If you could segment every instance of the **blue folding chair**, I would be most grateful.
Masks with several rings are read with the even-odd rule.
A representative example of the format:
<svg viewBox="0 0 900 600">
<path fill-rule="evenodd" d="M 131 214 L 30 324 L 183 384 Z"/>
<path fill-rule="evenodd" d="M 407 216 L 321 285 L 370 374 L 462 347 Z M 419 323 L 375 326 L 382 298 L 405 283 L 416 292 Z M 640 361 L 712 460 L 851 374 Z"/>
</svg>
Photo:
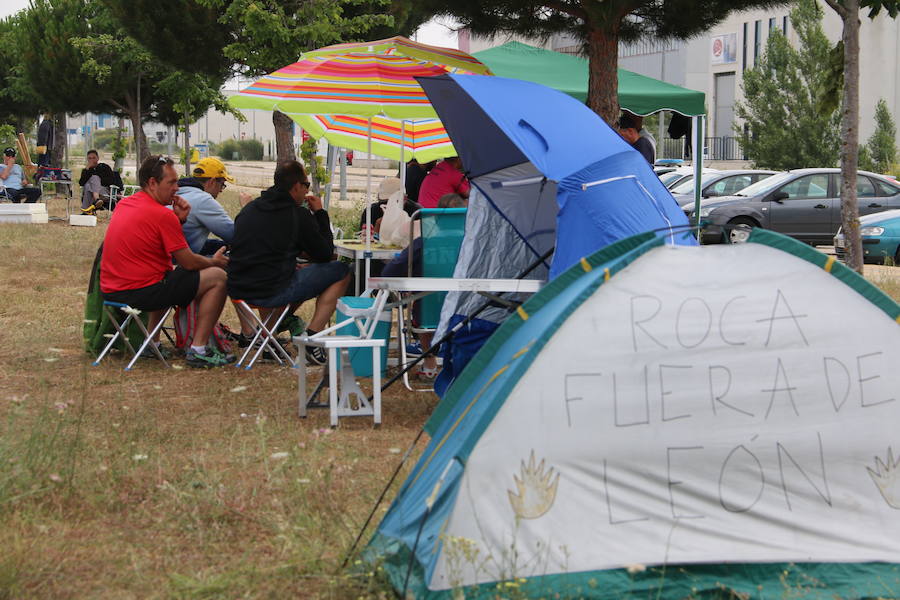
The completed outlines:
<svg viewBox="0 0 900 600">
<path fill-rule="evenodd" d="M 162 329 L 163 325 L 174 309 L 170 306 L 156 325 L 149 332 L 140 317 L 141 311 L 132 307 L 127 304 L 109 301 L 104 301 L 103 305 L 116 331 L 111 337 L 108 343 L 92 364 L 96 367 L 113 347 L 119 338 L 123 340 L 125 347 L 134 355 L 124 370 L 129 371 L 148 346 L 165 367 L 170 366 L 165 359 L 156 344 L 150 343 L 158 332 Z M 145 338 L 136 352 L 132 346 L 125 331 L 131 322 L 136 323 Z M 124 313 L 125 317 L 120 324 L 116 312 Z"/>
</svg>

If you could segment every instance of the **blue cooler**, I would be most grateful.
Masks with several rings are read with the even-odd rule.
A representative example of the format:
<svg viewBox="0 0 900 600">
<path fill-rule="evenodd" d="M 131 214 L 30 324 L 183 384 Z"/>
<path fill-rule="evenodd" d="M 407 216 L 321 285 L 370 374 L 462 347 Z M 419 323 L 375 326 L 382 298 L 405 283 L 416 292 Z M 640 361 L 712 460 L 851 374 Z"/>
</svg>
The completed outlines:
<svg viewBox="0 0 900 600">
<path fill-rule="evenodd" d="M 353 317 L 360 317 L 364 319 L 367 311 L 374 305 L 375 299 L 366 297 L 346 296 L 339 298 L 336 309 L 336 322 L 339 323 Z M 352 348 L 348 350 L 353 370 L 356 375 L 362 377 L 369 377 L 373 376 L 372 361 L 372 348 Z M 381 350 L 381 371 L 383 376 L 387 363 L 387 342 L 389 338 L 391 326 L 391 310 L 381 312 L 372 338 L 385 340 L 386 344 Z M 362 333 L 356 323 L 350 323 L 334 332 L 338 335 L 349 335 L 358 336 Z M 338 358 L 337 368 L 340 369 L 340 352 Z"/>
</svg>

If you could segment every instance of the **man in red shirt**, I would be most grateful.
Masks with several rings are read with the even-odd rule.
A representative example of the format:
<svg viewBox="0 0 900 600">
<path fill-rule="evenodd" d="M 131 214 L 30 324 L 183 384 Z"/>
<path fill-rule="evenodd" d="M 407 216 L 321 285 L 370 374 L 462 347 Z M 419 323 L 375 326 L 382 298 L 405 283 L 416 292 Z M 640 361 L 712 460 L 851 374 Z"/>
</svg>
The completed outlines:
<svg viewBox="0 0 900 600">
<path fill-rule="evenodd" d="M 186 358 L 189 366 L 206 368 L 226 365 L 230 360 L 216 349 L 207 348 L 208 339 L 222 311 L 226 297 L 226 267 L 228 263 L 223 247 L 210 258 L 193 253 L 183 235 L 182 226 L 190 211 L 190 204 L 175 193 L 177 189 L 177 174 L 172 160 L 162 156 L 151 156 L 142 163 L 138 175 L 141 190 L 118 203 L 106 233 L 100 268 L 100 289 L 107 300 L 128 304 L 134 308 L 150 312 L 150 328 L 157 324 L 167 308 L 176 305 L 186 307 L 196 298 L 198 307 L 195 334 Z M 173 257 L 179 267 L 173 269 Z"/>
<path fill-rule="evenodd" d="M 464 198 L 468 198 L 470 187 L 469 183 L 462 171 L 462 164 L 459 156 L 445 158 L 429 171 L 422 183 L 419 191 L 418 202 L 424 208 L 436 208 L 441 197 L 447 194 L 454 193 L 458 194 Z"/>
</svg>

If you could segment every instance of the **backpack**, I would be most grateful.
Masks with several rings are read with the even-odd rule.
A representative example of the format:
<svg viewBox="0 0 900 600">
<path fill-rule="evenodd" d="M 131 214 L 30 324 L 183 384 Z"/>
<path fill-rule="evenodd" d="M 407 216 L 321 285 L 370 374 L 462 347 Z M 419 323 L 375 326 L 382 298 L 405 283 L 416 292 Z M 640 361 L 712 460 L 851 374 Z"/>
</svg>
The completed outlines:
<svg viewBox="0 0 900 600">
<path fill-rule="evenodd" d="M 85 351 L 95 357 L 99 355 L 109 341 L 110 336 L 115 334 L 116 330 L 104 308 L 104 300 L 100 287 L 100 266 L 103 248 L 102 243 L 96 253 L 89 282 L 85 304 L 83 324 L 83 338 Z M 126 329 L 126 333 L 133 348 L 138 348 L 144 339 L 143 333 L 135 322 L 130 322 Z M 114 347 L 124 351 L 126 344 L 119 338 Z M 143 313 L 139 316 L 146 326 L 148 318 L 148 313 Z"/>
</svg>

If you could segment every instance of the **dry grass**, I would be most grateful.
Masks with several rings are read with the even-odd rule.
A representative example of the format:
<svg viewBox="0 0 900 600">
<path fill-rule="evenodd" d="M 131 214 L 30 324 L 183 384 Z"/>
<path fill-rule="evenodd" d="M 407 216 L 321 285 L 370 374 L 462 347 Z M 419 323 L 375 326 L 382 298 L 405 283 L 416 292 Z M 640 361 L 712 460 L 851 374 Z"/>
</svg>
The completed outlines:
<svg viewBox="0 0 900 600">
<path fill-rule="evenodd" d="M 305 421 L 296 416 L 297 378 L 291 369 L 262 364 L 249 372 L 231 368 L 200 372 L 187 369 L 167 371 L 153 361 L 141 361 L 134 371 L 124 374 L 119 357 L 94 368 L 81 346 L 83 300 L 92 259 L 106 227 L 74 228 L 57 221 L 46 226 L 0 226 L 0 247 L 6 259 L 0 264 L 0 521 L 0 597 L 108 598 L 297 597 L 341 598 L 376 595 L 380 588 L 367 574 L 340 573 L 340 563 L 393 469 L 435 405 L 434 396 L 389 390 L 384 399 L 384 426 L 374 430 L 370 419 L 345 420 L 334 434 L 328 428 L 326 411 L 313 411 Z M 228 307 L 225 320 L 235 322 Z"/>
<path fill-rule="evenodd" d="M 292 597 L 347 598 L 385 594 L 377 580 L 366 573 L 340 572 L 340 562 L 393 469 L 434 406 L 434 397 L 389 390 L 384 401 L 384 427 L 374 430 L 369 420 L 346 420 L 334 434 L 327 427 L 327 413 L 315 410 L 305 422 L 296 417 L 296 380 L 290 369 L 265 365 L 248 372 L 229 368 L 210 371 L 164 370 L 152 361 L 142 361 L 132 373 L 123 373 L 120 358 L 94 368 L 80 346 L 83 303 L 91 261 L 106 228 L 73 228 L 58 222 L 45 226 L 0 226 L 0 385 L 0 598 L 279 598 Z M 900 299 L 900 285 L 885 274 L 876 278 L 894 298 Z M 232 213 L 236 208 L 235 195 L 224 198 Z M 226 320 L 235 321 L 230 308 Z"/>
</svg>

